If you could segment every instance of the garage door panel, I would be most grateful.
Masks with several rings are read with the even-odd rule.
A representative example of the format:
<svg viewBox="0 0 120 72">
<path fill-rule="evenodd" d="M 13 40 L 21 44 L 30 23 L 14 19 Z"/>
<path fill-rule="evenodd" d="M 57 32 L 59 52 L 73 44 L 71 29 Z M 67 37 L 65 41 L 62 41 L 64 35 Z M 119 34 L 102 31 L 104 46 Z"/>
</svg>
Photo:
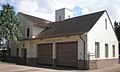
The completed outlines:
<svg viewBox="0 0 120 72">
<path fill-rule="evenodd" d="M 76 60 L 76 56 L 74 57 L 72 56 L 62 56 L 57 59 L 59 59 L 64 58 L 62 59 L 66 59 Z M 72 57 L 72 59 L 70 58 Z"/>
<path fill-rule="evenodd" d="M 77 49 L 73 50 L 75 49 L 68 47 L 70 48 L 67 48 L 63 47 L 65 48 L 60 47 L 62 48 L 58 50 L 61 52 L 67 52 L 65 51 L 70 52 L 75 52 L 76 50 Z M 77 48 L 76 46 L 75 48 Z M 73 45 L 73 47 L 74 47 L 74 46 Z M 62 49 L 62 50 L 61 51 L 61 49 Z"/>
<path fill-rule="evenodd" d="M 65 60 L 63 61 L 59 61 L 58 65 L 65 66 L 72 66 L 76 67 L 77 62 L 75 61 L 71 61 Z"/>
<path fill-rule="evenodd" d="M 52 44 L 51 43 L 49 44 L 39 44 L 38 47 L 38 63 L 43 64 L 52 64 Z"/>
<path fill-rule="evenodd" d="M 65 43 L 58 43 L 57 46 L 57 65 L 70 66 L 77 66 L 77 42 L 67 42 Z"/>
<path fill-rule="evenodd" d="M 67 49 L 67 48 L 61 50 L 61 49 L 59 50 L 60 52 L 65 52 L 65 51 L 68 51 L 68 52 L 73 52 L 77 50 L 74 50 L 70 48 Z M 68 50 L 69 50 L 69 51 Z"/>
<path fill-rule="evenodd" d="M 51 64 L 51 60 L 49 59 L 44 60 L 46 59 L 39 59 L 40 62 L 38 63 L 43 64 Z"/>
<path fill-rule="evenodd" d="M 38 59 L 42 59 L 42 58 L 46 59 L 50 59 L 52 57 L 47 57 L 47 54 L 45 58 L 45 56 L 42 56 Z"/>
<path fill-rule="evenodd" d="M 46 56 L 51 56 L 51 53 L 43 52 L 45 53 L 39 53 L 39 55 L 45 56 L 48 55 Z"/>
</svg>

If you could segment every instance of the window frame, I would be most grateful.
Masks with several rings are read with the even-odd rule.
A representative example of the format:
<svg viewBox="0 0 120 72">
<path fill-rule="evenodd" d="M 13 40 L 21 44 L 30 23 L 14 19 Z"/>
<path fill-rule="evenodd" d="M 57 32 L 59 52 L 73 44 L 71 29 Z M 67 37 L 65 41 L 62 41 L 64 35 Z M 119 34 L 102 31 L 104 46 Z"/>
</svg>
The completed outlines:
<svg viewBox="0 0 120 72">
<path fill-rule="evenodd" d="M 105 57 L 108 58 L 109 56 L 109 46 L 106 42 L 105 47 Z"/>
<path fill-rule="evenodd" d="M 30 28 L 27 28 L 27 37 L 30 37 Z"/>
<path fill-rule="evenodd" d="M 62 19 L 62 16 L 60 14 L 59 16 L 59 21 L 63 20 Z"/>
<path fill-rule="evenodd" d="M 113 55 L 111 56 L 115 57 L 115 45 L 112 45 L 112 51 Z"/>
<path fill-rule="evenodd" d="M 107 19 L 105 19 L 105 28 L 107 31 Z"/>
<path fill-rule="evenodd" d="M 70 18 L 70 15 L 68 15 L 68 18 Z"/>
<path fill-rule="evenodd" d="M 100 42 L 95 42 L 95 58 L 100 58 Z"/>
</svg>

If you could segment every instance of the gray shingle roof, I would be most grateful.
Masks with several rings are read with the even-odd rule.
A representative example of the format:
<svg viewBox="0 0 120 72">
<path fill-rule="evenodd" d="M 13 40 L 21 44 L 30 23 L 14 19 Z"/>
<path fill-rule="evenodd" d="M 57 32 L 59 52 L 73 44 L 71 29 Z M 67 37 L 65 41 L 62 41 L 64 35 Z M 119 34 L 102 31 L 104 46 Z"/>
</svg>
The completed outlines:
<svg viewBox="0 0 120 72">
<path fill-rule="evenodd" d="M 41 38 L 56 37 L 61 36 L 76 35 L 80 35 L 89 31 L 94 25 L 102 15 L 105 11 L 102 11 L 94 13 L 81 16 L 72 18 L 70 19 L 65 20 L 51 23 L 49 25 L 51 26 L 48 28 L 43 32 L 39 34 L 38 34 L 37 38 Z"/>
<path fill-rule="evenodd" d="M 32 22 L 34 22 L 32 23 L 36 26 L 44 27 L 47 27 L 48 25 L 51 21 L 50 21 L 40 18 L 29 15 L 25 14 L 20 12 L 19 14 L 21 14 L 25 17 Z"/>
</svg>

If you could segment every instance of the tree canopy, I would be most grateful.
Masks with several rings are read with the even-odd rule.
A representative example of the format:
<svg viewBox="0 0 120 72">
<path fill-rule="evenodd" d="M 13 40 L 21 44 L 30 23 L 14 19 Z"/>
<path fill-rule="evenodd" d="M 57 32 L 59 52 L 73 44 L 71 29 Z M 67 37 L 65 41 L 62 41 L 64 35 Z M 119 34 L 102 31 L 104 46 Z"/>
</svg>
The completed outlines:
<svg viewBox="0 0 120 72">
<path fill-rule="evenodd" d="M 4 4 L 3 6 L 2 4 L 2 10 L 0 12 L 0 37 L 3 37 L 7 39 L 18 40 L 22 37 L 22 23 L 21 25 L 19 19 L 15 13 L 13 6 L 12 6 L 8 4 Z"/>
<path fill-rule="evenodd" d="M 120 22 L 116 22 L 115 20 L 114 24 L 114 28 L 119 41 L 120 41 Z"/>
</svg>

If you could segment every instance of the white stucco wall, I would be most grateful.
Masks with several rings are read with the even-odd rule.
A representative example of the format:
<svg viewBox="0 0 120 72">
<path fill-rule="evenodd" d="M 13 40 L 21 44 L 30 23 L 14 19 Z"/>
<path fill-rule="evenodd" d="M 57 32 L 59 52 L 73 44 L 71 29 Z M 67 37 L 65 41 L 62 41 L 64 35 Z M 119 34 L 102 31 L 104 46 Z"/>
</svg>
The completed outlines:
<svg viewBox="0 0 120 72">
<path fill-rule="evenodd" d="M 29 55 L 30 57 L 33 52 L 34 54 L 34 50 L 32 41 L 21 41 L 21 44 L 19 48 L 19 56 L 22 57 L 22 49 L 25 48 L 27 49 L 26 56 L 28 57 Z M 24 47 L 23 45 L 24 43 Z"/>
<path fill-rule="evenodd" d="M 27 44 L 25 46 L 27 49 L 27 58 L 37 58 L 37 52 L 38 52 L 37 48 L 38 44 L 52 43 L 66 42 L 70 42 L 77 41 L 79 46 L 78 47 L 78 60 L 83 60 L 83 49 L 84 45 L 83 47 L 83 42 L 80 38 L 79 35 L 75 35 L 77 36 L 62 37 L 51 38 L 41 39 L 34 40 L 30 41 L 26 41 L 23 43 Z M 80 37 L 84 38 L 82 39 L 86 41 L 86 37 L 88 36 L 84 35 Z M 27 45 L 29 44 L 30 46 Z M 29 42 L 30 43 L 28 43 L 28 42 Z M 87 46 L 86 45 L 86 47 L 87 47 Z M 87 51 L 86 50 L 86 52 L 87 52 Z M 56 56 L 56 55 L 55 54 L 55 56 Z"/>
<path fill-rule="evenodd" d="M 85 57 L 85 60 L 88 60 L 88 56 L 89 54 L 88 54 L 87 50 L 89 50 L 87 49 L 87 33 L 84 34 L 82 35 L 79 35 L 80 40 L 78 40 L 78 43 L 80 42 L 80 45 L 78 44 L 78 48 L 80 46 L 80 50 L 78 52 L 80 51 L 80 53 L 78 54 L 78 58 L 80 57 L 80 58 L 82 58 L 83 61 Z M 84 40 L 85 44 L 83 43 Z M 78 60 L 80 60 L 79 58 Z M 84 53 L 85 50 L 85 53 Z M 82 53 L 82 54 L 81 53 Z M 84 55 L 85 54 L 85 55 Z M 80 56 L 79 56 L 80 55 Z"/>
<path fill-rule="evenodd" d="M 45 30 L 45 28 L 36 26 L 33 26 L 33 34 L 32 38 L 33 38 L 44 30 Z"/>
<path fill-rule="evenodd" d="M 26 39 L 27 38 L 28 39 L 29 38 L 33 38 L 38 34 L 44 30 L 46 28 L 35 26 L 33 26 L 35 25 L 21 14 L 20 14 L 18 15 L 23 26 L 23 38 Z M 29 41 L 25 40 L 27 41 L 21 41 L 21 44 L 19 48 L 20 48 L 19 51 L 19 55 L 21 58 L 22 54 L 21 55 L 22 51 L 22 47 L 23 48 L 27 48 L 27 57 L 33 57 L 34 59 L 33 55 L 36 55 L 33 53 L 36 53 L 36 49 L 32 48 L 35 47 L 36 48 L 33 44 L 32 42 L 34 41 Z M 30 35 L 28 38 L 27 36 L 27 28 L 30 28 Z M 24 43 L 24 47 L 23 46 Z M 31 56 L 31 54 L 32 54 L 32 55 Z"/>
<path fill-rule="evenodd" d="M 24 38 L 32 38 L 33 32 L 33 26 L 32 22 L 31 22 L 21 14 L 18 14 L 19 19 L 20 17 L 20 22 L 22 23 L 23 27 L 23 38 L 26 39 Z M 28 37 L 27 36 L 27 28 L 30 28 L 30 36 Z"/>
<path fill-rule="evenodd" d="M 11 52 L 10 53 L 11 56 L 16 56 L 17 54 L 17 47 L 18 49 L 17 43 L 11 40 L 9 40 L 9 47 Z"/>
<path fill-rule="evenodd" d="M 34 37 L 45 29 L 44 27 L 35 26 L 33 22 L 30 21 L 21 14 L 18 15 L 23 26 L 23 37 L 24 39 L 29 38 L 34 38 Z M 27 37 L 27 28 L 31 29 L 30 30 L 30 35 L 31 36 Z"/>
<path fill-rule="evenodd" d="M 100 58 L 98 59 L 107 59 L 114 58 L 118 58 L 118 42 L 113 29 L 112 26 L 112 24 L 111 24 L 106 12 L 100 17 L 100 18 L 90 31 L 88 33 L 88 39 L 87 37 L 88 41 L 88 44 L 87 42 L 88 45 L 87 44 L 88 50 L 89 53 L 90 51 L 91 56 L 93 55 L 94 57 L 95 54 L 95 42 L 100 42 Z M 108 44 L 109 51 L 109 55 L 108 58 L 105 58 L 105 43 Z M 112 45 L 115 45 L 115 57 L 112 56 L 113 51 L 112 50 Z M 105 19 L 107 19 L 107 30 L 105 27 Z M 91 58 L 91 59 L 95 59 L 96 58 L 92 57 Z"/>
<path fill-rule="evenodd" d="M 70 15 L 70 18 L 74 17 L 73 16 L 73 12 L 71 10 L 64 8 L 62 9 L 56 10 L 55 13 L 55 21 L 60 21 L 59 18 L 59 16 L 61 16 L 61 20 L 68 19 Z"/>
<path fill-rule="evenodd" d="M 66 9 L 65 12 L 65 19 L 73 18 L 73 11 L 68 9 Z M 69 18 L 69 16 L 70 16 L 70 17 Z"/>
<path fill-rule="evenodd" d="M 55 13 L 55 21 L 60 21 L 59 18 L 59 16 L 61 16 L 61 20 L 64 20 L 65 18 L 65 10 L 63 9 L 59 9 L 61 10 L 56 10 Z"/>
</svg>

